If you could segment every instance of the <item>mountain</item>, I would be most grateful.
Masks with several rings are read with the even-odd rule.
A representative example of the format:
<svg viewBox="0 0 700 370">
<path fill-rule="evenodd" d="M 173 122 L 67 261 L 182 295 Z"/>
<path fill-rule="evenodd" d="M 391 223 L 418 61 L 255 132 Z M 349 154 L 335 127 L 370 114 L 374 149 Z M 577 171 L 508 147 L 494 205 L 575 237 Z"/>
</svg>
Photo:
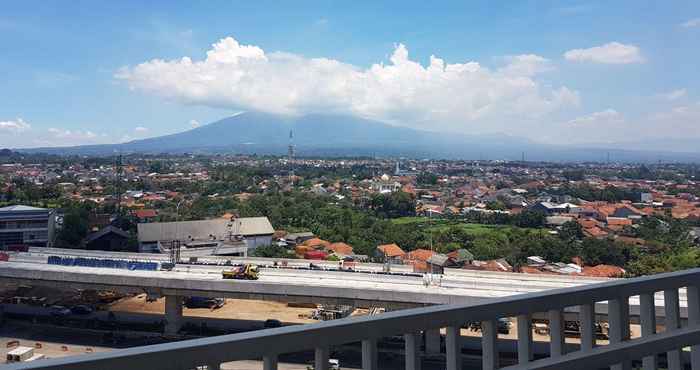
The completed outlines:
<svg viewBox="0 0 700 370">
<path fill-rule="evenodd" d="M 74 147 L 22 149 L 23 152 L 41 152 L 57 154 L 110 155 L 117 151 L 125 152 L 160 153 L 206 152 L 210 153 L 285 154 L 289 143 L 289 131 L 293 130 L 296 152 L 301 156 L 356 156 L 367 155 L 459 159 L 496 159 L 519 160 L 524 152 L 527 160 L 566 161 L 604 161 L 608 154 L 615 161 L 655 162 L 659 160 L 672 161 L 700 161 L 700 153 L 676 153 L 662 150 L 650 151 L 615 149 L 600 147 L 588 148 L 546 145 L 507 135 L 465 135 L 422 131 L 350 116 L 314 114 L 297 117 L 290 117 L 258 112 L 246 112 L 180 133 L 116 144 L 78 146 Z"/>
</svg>

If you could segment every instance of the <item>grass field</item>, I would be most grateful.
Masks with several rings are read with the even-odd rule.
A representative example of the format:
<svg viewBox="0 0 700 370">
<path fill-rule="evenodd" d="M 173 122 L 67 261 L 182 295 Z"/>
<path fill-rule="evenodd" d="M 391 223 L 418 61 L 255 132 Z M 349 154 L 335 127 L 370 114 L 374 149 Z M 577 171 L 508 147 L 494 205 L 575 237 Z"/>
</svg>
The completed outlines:
<svg viewBox="0 0 700 370">
<path fill-rule="evenodd" d="M 422 217 L 403 217 L 401 218 L 392 219 L 392 223 L 399 225 L 414 225 L 419 228 L 434 231 L 441 231 L 453 226 L 461 227 L 471 235 L 476 236 L 482 236 L 494 233 L 500 233 L 515 229 L 523 229 L 518 227 L 509 225 L 486 225 L 482 224 L 468 223 L 458 220 L 441 219 Z"/>
</svg>

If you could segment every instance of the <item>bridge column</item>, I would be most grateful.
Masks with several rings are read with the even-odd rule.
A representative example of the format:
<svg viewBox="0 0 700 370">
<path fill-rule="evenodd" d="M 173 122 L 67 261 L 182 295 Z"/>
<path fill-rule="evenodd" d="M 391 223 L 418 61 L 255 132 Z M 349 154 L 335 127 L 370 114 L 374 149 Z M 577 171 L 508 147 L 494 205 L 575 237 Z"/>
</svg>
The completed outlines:
<svg viewBox="0 0 700 370">
<path fill-rule="evenodd" d="M 181 327 L 182 323 L 182 314 L 183 310 L 182 305 L 182 296 L 172 295 L 167 295 L 165 298 L 165 324 L 164 333 L 167 335 L 174 335 L 178 333 Z"/>
<path fill-rule="evenodd" d="M 426 354 L 441 354 L 441 339 L 440 328 L 437 329 L 430 329 L 425 331 L 425 346 Z"/>
</svg>

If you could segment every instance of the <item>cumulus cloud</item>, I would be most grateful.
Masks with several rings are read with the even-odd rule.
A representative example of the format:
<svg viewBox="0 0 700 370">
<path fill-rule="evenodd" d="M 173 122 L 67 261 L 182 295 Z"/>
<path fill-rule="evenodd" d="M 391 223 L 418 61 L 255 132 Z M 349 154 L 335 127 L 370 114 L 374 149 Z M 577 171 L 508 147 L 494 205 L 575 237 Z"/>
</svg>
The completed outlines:
<svg viewBox="0 0 700 370">
<path fill-rule="evenodd" d="M 15 134 L 24 132 L 30 129 L 31 125 L 23 120 L 22 118 L 17 118 L 14 120 L 0 121 L 0 131 L 15 133 Z"/>
<path fill-rule="evenodd" d="M 660 94 L 659 96 L 664 99 L 669 101 L 673 101 L 678 100 L 685 97 L 687 94 L 687 90 L 683 88 L 684 89 L 679 89 Z"/>
<path fill-rule="evenodd" d="M 193 119 L 189 121 L 189 125 L 193 128 L 196 128 L 200 126 L 201 125 L 200 122 L 194 119 Z"/>
<path fill-rule="evenodd" d="M 685 28 L 700 27 L 700 18 L 693 18 L 695 19 L 691 19 L 681 24 L 681 26 Z"/>
<path fill-rule="evenodd" d="M 289 115 L 296 115 L 318 112 L 343 113 L 426 129 L 436 129 L 435 125 L 440 123 L 452 129 L 470 130 L 487 127 L 494 122 L 516 123 L 520 121 L 538 119 L 564 107 L 579 105 L 578 93 L 566 87 L 553 87 L 538 80 L 537 75 L 549 67 L 546 59 L 536 55 L 524 55 L 508 57 L 505 66 L 496 69 L 488 68 L 476 62 L 448 63 L 436 56 L 431 56 L 427 67 L 411 59 L 404 44 L 397 44 L 388 62 L 376 63 L 367 68 L 363 68 L 328 58 L 309 58 L 289 53 L 279 52 L 267 53 L 258 46 L 241 44 L 231 36 L 214 44 L 205 59 L 197 61 L 187 57 L 176 60 L 155 59 L 134 66 L 121 68 L 114 76 L 119 80 L 125 81 L 131 89 L 187 103 L 236 110 L 256 110 Z"/>
<path fill-rule="evenodd" d="M 603 124 L 612 124 L 624 122 L 624 119 L 621 113 L 620 113 L 614 109 L 609 108 L 605 110 L 597 112 L 591 113 L 591 114 L 575 118 L 575 119 L 568 121 L 568 124 L 573 125 L 580 125 Z"/>
<path fill-rule="evenodd" d="M 622 64 L 643 63 L 645 60 L 641 53 L 640 48 L 634 45 L 627 45 L 617 42 L 612 42 L 607 44 L 586 49 L 575 49 L 567 51 L 564 55 L 566 60 L 578 62 L 589 62 L 607 64 Z"/>
</svg>

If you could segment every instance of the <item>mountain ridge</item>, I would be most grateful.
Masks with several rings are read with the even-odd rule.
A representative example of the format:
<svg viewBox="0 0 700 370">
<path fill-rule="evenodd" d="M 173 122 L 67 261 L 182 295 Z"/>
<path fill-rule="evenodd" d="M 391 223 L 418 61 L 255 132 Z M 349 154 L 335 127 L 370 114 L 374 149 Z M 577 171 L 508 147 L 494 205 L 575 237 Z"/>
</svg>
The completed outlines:
<svg viewBox="0 0 700 370">
<path fill-rule="evenodd" d="M 652 162 L 660 160 L 689 161 L 700 162 L 700 153 L 682 153 L 667 151 L 646 151 L 597 147 L 557 146 L 537 143 L 527 139 L 501 134 L 470 135 L 424 131 L 346 115 L 314 114 L 292 117 L 260 112 L 245 112 L 182 132 L 116 144 L 90 145 L 67 147 L 18 149 L 22 152 L 61 154 L 109 155 L 115 152 L 158 153 L 228 153 L 285 155 L 289 141 L 289 131 L 293 130 L 293 141 L 299 155 L 330 156 L 354 156 L 369 155 L 456 159 L 494 159 L 519 160 L 524 152 L 527 160 L 558 161 L 604 161 L 609 151 L 613 160 Z"/>
</svg>

